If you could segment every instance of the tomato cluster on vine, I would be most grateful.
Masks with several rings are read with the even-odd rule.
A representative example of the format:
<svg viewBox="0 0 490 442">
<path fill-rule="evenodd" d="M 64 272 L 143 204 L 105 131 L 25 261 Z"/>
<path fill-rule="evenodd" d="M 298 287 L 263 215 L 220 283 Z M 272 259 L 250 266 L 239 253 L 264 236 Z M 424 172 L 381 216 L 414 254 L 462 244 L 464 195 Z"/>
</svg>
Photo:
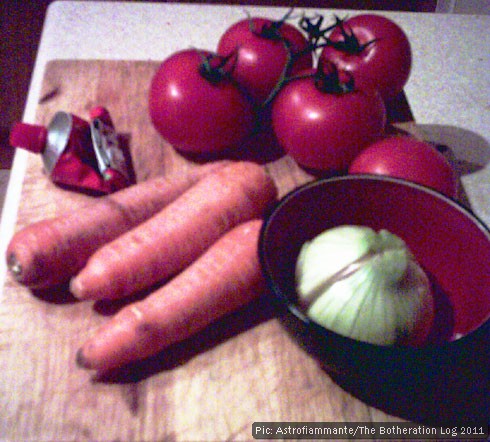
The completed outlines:
<svg viewBox="0 0 490 442">
<path fill-rule="evenodd" d="M 368 146 L 384 136 L 386 124 L 386 104 L 401 92 L 409 77 L 412 59 L 410 44 L 406 35 L 396 23 L 381 15 L 363 14 L 346 19 L 335 17 L 332 23 L 326 23 L 323 16 L 300 16 L 296 24 L 291 23 L 293 16 L 291 11 L 279 21 L 261 17 L 248 17 L 231 25 L 220 37 L 215 51 L 188 49 L 174 53 L 162 63 L 152 81 L 149 96 L 149 112 L 154 127 L 178 151 L 195 154 L 210 154 L 235 149 L 265 131 L 272 132 L 280 147 L 302 167 L 323 171 L 346 171 L 355 158 Z"/>
</svg>

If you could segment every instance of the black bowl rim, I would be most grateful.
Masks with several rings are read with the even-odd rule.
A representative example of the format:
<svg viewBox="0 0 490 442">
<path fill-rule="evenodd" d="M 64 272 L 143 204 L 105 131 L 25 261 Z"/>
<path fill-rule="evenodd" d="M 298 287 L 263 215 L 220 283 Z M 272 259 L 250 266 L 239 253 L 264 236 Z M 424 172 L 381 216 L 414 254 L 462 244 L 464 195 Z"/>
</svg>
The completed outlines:
<svg viewBox="0 0 490 442">
<path fill-rule="evenodd" d="M 262 271 L 268 286 L 277 300 L 286 307 L 288 312 L 294 316 L 307 327 L 311 328 L 317 333 L 331 339 L 348 343 L 352 346 L 358 346 L 378 352 L 391 352 L 395 351 L 424 353 L 425 352 L 461 344 L 472 336 L 476 332 L 490 323 L 490 314 L 478 327 L 459 338 L 418 348 L 401 346 L 397 347 L 377 345 L 357 340 L 341 335 L 318 324 L 311 320 L 299 309 L 297 305 L 286 297 L 279 286 L 274 280 L 265 256 L 265 239 L 275 213 L 279 210 L 298 194 L 303 192 L 313 187 L 320 186 L 326 183 L 342 181 L 357 181 L 362 180 L 394 183 L 400 185 L 414 188 L 442 200 L 471 220 L 484 234 L 490 242 L 490 230 L 480 218 L 469 209 L 456 200 L 430 187 L 403 179 L 384 175 L 366 174 L 353 174 L 330 177 L 318 178 L 299 186 L 285 194 L 271 209 L 266 215 L 259 234 L 258 250 Z"/>
</svg>

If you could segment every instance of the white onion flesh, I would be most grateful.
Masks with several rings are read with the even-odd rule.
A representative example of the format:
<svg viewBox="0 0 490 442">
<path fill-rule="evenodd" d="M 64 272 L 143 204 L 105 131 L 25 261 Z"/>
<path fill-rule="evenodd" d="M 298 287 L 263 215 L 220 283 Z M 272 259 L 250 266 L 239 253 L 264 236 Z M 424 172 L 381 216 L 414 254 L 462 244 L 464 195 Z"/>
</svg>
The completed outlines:
<svg viewBox="0 0 490 442">
<path fill-rule="evenodd" d="M 339 334 L 362 341 L 379 345 L 393 345 L 397 344 L 418 346 L 423 344 L 431 328 L 433 317 L 433 299 L 430 281 L 424 271 L 417 263 L 402 239 L 385 230 L 377 232 L 367 227 L 355 226 L 339 226 L 322 233 L 312 240 L 305 243 L 300 252 L 296 267 L 297 290 L 301 304 L 305 307 L 308 316 L 317 323 Z"/>
</svg>

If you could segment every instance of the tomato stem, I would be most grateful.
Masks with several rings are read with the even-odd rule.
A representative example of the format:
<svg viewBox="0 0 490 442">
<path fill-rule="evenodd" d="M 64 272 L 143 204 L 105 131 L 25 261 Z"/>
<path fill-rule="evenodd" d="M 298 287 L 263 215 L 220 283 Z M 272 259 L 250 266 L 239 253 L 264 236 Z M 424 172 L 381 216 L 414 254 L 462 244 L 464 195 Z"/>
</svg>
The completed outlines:
<svg viewBox="0 0 490 442">
<path fill-rule="evenodd" d="M 261 29 L 256 29 L 256 25 L 253 19 L 247 11 L 249 18 L 249 28 L 251 32 L 255 35 L 266 39 L 273 40 L 283 40 L 283 38 L 279 31 L 281 27 L 290 17 L 294 9 L 295 8 L 290 8 L 288 12 L 279 20 L 271 22 L 262 26 Z"/>
<path fill-rule="evenodd" d="M 338 26 L 339 19 L 336 17 L 337 20 L 335 24 L 322 28 L 324 18 L 322 15 L 316 14 L 313 18 L 307 17 L 303 15 L 299 22 L 299 26 L 307 35 L 309 43 L 309 51 L 316 51 L 321 44 L 320 41 L 327 41 L 327 34 L 333 29 Z M 316 19 L 316 22 L 312 21 Z"/>
<path fill-rule="evenodd" d="M 251 31 L 261 36 L 270 35 L 264 38 L 272 38 L 281 40 L 287 52 L 287 61 L 279 79 L 274 88 L 260 107 L 264 109 L 271 103 L 285 84 L 296 79 L 310 77 L 315 78 L 315 85 L 321 92 L 339 94 L 354 91 L 354 79 L 347 71 L 342 75 L 349 75 L 348 81 L 341 81 L 339 71 L 335 65 L 329 65 L 327 71 L 321 63 L 315 72 L 291 77 L 289 75 L 295 62 L 303 56 L 309 53 L 315 55 L 318 49 L 326 46 L 347 47 L 350 52 L 361 52 L 376 41 L 375 39 L 361 46 L 352 30 L 348 33 L 344 25 L 345 18 L 340 18 L 335 14 L 335 23 L 324 27 L 324 17 L 318 13 L 312 17 L 302 16 L 299 21 L 299 26 L 307 35 L 308 43 L 305 48 L 297 52 L 293 52 L 290 44 L 278 31 L 280 27 L 291 14 L 291 10 L 280 20 L 271 24 L 266 31 L 257 32 L 254 28 L 253 18 L 250 21 Z M 339 26 L 345 41 L 339 42 L 332 42 L 328 36 L 331 31 Z"/>
<path fill-rule="evenodd" d="M 273 100 L 288 80 L 288 75 L 292 67 L 296 57 L 293 56 L 290 44 L 285 38 L 280 38 L 286 50 L 287 54 L 287 60 L 278 81 L 269 95 L 266 99 L 261 105 L 261 108 L 266 108 Z"/>
<path fill-rule="evenodd" d="M 340 51 L 345 52 L 351 54 L 359 54 L 363 52 L 366 48 L 375 43 L 378 40 L 376 39 L 371 40 L 361 45 L 358 39 L 353 30 L 349 27 L 347 31 L 345 23 L 345 19 L 341 19 L 337 16 L 335 16 L 336 23 L 333 25 L 332 29 L 339 28 L 342 35 L 343 39 L 342 41 L 332 41 L 330 38 L 326 37 L 324 43 L 320 46 L 329 46 Z"/>
<path fill-rule="evenodd" d="M 318 66 L 314 76 L 315 80 L 315 85 L 318 90 L 325 93 L 338 94 L 343 94 L 351 92 L 355 89 L 354 80 L 353 76 L 349 73 L 343 70 L 344 75 L 348 76 L 347 81 L 342 81 L 337 66 L 331 62 L 326 63 L 320 63 Z"/>
<path fill-rule="evenodd" d="M 225 69 L 225 68 L 232 57 L 236 57 L 236 53 L 235 51 L 230 54 L 226 56 L 221 56 L 213 53 L 204 55 L 203 53 L 200 53 L 202 59 L 202 63 L 199 67 L 199 72 L 202 77 L 212 84 L 217 84 L 221 82 L 225 79 L 229 79 L 234 68 L 234 63 L 231 68 Z"/>
</svg>

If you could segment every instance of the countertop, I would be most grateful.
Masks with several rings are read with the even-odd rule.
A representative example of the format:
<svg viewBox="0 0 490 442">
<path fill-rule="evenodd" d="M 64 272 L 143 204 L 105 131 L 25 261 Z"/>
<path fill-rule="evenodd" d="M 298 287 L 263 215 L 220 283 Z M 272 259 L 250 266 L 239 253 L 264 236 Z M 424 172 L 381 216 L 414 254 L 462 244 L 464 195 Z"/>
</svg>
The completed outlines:
<svg viewBox="0 0 490 442">
<path fill-rule="evenodd" d="M 490 44 L 490 16 L 483 16 L 384 12 L 405 30 L 412 45 L 414 65 L 405 91 L 420 133 L 429 140 L 447 145 L 458 159 L 467 166 L 467 172 L 461 179 L 471 209 L 486 225 L 490 225 L 490 109 L 488 92 L 490 88 L 490 59 L 488 51 Z M 176 50 L 190 47 L 215 48 L 219 36 L 228 25 L 243 18 L 246 11 L 275 18 L 282 16 L 288 9 L 280 8 L 151 3 L 61 1 L 50 4 L 43 31 L 24 115 L 24 121 L 34 123 L 47 64 L 54 60 L 120 60 L 161 61 Z M 15 229 L 20 198 L 27 165 L 27 153 L 19 149 L 15 156 L 0 226 L 0 253 L 3 257 L 6 246 Z M 343 411 L 333 416 L 340 420 L 346 416 L 345 410 L 360 406 L 345 396 L 343 404 L 337 404 Z M 3 258 L 0 262 L 0 302 L 4 302 L 5 264 Z M 357 11 L 321 10 L 324 15 L 354 15 Z M 248 427 L 235 434 L 239 438 L 251 438 Z M 111 387 L 106 385 L 98 394 L 105 396 Z M 192 404 L 182 404 L 183 410 L 190 412 Z M 197 437 L 213 437 L 210 433 L 197 433 Z M 264 409 L 274 409 L 274 404 L 268 404 Z M 257 335 L 266 331 L 258 326 Z M 108 434 L 118 437 L 112 429 Z M 92 408 L 98 400 L 94 396 Z M 138 424 L 144 426 L 144 418 Z M 231 428 L 233 423 L 225 422 Z"/>
</svg>

